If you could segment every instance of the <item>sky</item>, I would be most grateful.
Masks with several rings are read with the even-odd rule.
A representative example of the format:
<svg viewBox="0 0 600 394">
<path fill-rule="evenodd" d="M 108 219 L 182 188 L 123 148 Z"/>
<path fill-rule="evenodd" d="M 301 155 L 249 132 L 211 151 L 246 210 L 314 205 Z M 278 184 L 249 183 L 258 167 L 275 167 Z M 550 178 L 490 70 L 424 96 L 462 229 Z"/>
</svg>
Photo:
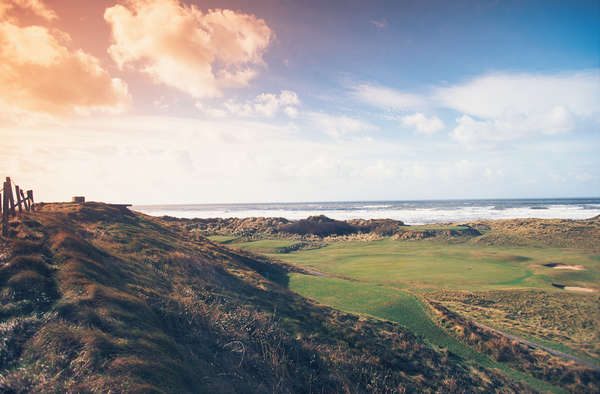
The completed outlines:
<svg viewBox="0 0 600 394">
<path fill-rule="evenodd" d="M 63 201 L 82 194 L 89 200 L 139 204 L 399 200 L 485 198 L 600 197 L 600 1 L 326 1 L 259 0 L 249 1 L 137 0 L 0 0 L 0 176 L 7 176 L 45 201 Z"/>
</svg>

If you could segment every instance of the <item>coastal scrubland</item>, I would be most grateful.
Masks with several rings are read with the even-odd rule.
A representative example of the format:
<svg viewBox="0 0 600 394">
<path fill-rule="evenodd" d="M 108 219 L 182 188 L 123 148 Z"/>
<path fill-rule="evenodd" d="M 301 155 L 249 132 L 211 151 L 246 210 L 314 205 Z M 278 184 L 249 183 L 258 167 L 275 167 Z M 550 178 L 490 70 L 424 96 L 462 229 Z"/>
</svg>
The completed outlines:
<svg viewBox="0 0 600 394">
<path fill-rule="evenodd" d="M 318 278 L 310 269 L 215 243 L 188 228 L 189 223 L 153 218 L 117 206 L 95 203 L 78 204 L 42 204 L 36 212 L 24 213 L 10 223 L 9 238 L 0 241 L 0 392 L 178 392 L 488 392 L 532 392 L 536 387 L 506 372 L 435 345 L 399 322 L 338 310 L 309 300 L 293 291 L 295 275 Z M 239 238 L 222 238 L 218 240 L 234 244 Z M 280 244 L 263 245 L 280 251 Z M 302 248 L 287 254 L 304 253 Z"/>
<path fill-rule="evenodd" d="M 491 365 L 509 374 L 518 371 L 514 378 L 528 381 L 522 374 L 533 379 L 528 383 L 543 391 L 556 389 L 577 392 L 596 392 L 598 387 L 600 304 L 600 221 L 598 217 L 582 221 L 524 219 L 412 226 L 398 224 L 396 233 L 386 235 L 357 232 L 351 235 L 286 234 L 276 230 L 265 236 L 259 231 L 230 232 L 229 246 L 256 251 L 275 259 L 316 271 L 319 275 L 291 274 L 289 287 L 300 294 L 339 309 L 401 323 L 412 331 L 423 336 L 426 341 L 484 365 Z M 513 334 L 542 346 L 532 350 L 508 336 Z M 554 350 L 562 352 L 578 361 L 550 354 Z M 488 326 L 506 335 L 499 335 L 476 324 Z M 298 244 L 313 244 L 295 249 Z M 226 225 L 219 232 L 227 233 Z"/>
</svg>

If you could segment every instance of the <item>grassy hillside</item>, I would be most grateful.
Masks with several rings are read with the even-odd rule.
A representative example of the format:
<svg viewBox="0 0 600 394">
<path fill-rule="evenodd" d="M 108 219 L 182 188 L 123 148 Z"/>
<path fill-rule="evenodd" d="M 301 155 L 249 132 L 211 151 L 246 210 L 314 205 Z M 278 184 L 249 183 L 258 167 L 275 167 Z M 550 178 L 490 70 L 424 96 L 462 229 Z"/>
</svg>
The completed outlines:
<svg viewBox="0 0 600 394">
<path fill-rule="evenodd" d="M 281 243 L 301 242 L 297 240 L 239 238 L 229 243 L 233 247 L 253 249 L 289 263 L 323 273 L 325 278 L 293 273 L 289 286 L 300 294 L 343 310 L 377 317 L 401 323 L 430 342 L 486 366 L 492 365 L 509 373 L 519 371 L 527 376 L 515 374 L 513 378 L 529 382 L 539 390 L 557 389 L 593 392 L 598 389 L 598 373 L 586 367 L 580 368 L 565 359 L 553 358 L 541 351 L 535 354 L 489 334 L 455 328 L 464 326 L 462 317 L 470 319 L 566 353 L 600 366 L 598 346 L 600 263 L 597 247 L 600 242 L 600 236 L 596 231 L 599 219 L 581 221 L 523 220 L 525 228 L 514 227 L 520 220 L 473 223 L 463 229 L 479 227 L 479 236 L 451 235 L 447 231 L 460 229 L 461 225 L 411 226 L 393 236 L 371 240 L 333 239 L 323 238 L 318 248 L 306 248 L 282 252 Z M 426 300 L 433 300 L 460 315 L 455 326 L 443 324 Z M 418 234 L 428 231 L 443 231 L 434 237 L 397 236 L 404 233 Z M 509 349 L 500 354 L 489 349 L 497 345 Z"/>
<path fill-rule="evenodd" d="M 597 328 L 600 321 L 600 308 L 598 308 L 598 296 L 594 294 L 581 294 L 555 291 L 551 292 L 521 289 L 517 290 L 487 291 L 477 292 L 444 290 L 430 293 L 428 297 L 461 314 L 481 323 L 495 326 L 505 331 L 528 337 L 533 337 L 552 347 L 555 343 L 563 346 L 555 346 L 557 350 L 570 352 L 575 348 L 578 356 L 600 363 L 600 332 Z"/>
<path fill-rule="evenodd" d="M 600 217 L 596 217 L 585 220 L 553 219 L 531 219 L 485 220 L 474 222 L 469 225 L 485 234 L 475 242 L 486 245 L 521 246 L 533 247 L 574 248 L 591 250 L 600 252 Z"/>
<path fill-rule="evenodd" d="M 288 290 L 290 266 L 273 264 L 248 252 L 232 250 L 189 232 L 183 228 L 114 206 L 90 203 L 84 204 L 46 204 L 38 212 L 25 214 L 10 224 L 11 238 L 0 245 L 0 391 L 9 392 L 299 392 L 329 392 L 482 391 L 525 392 L 530 390 L 493 370 L 483 368 L 449 352 L 436 350 L 399 324 L 352 315 L 315 304 Z"/>
</svg>

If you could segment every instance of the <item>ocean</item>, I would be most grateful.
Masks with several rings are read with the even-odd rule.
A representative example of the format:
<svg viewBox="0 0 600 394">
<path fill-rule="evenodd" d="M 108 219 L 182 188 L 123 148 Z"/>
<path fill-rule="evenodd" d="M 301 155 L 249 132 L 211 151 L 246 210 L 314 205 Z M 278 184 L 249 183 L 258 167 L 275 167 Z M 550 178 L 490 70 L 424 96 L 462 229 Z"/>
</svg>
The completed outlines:
<svg viewBox="0 0 600 394">
<path fill-rule="evenodd" d="M 492 199 L 458 200 L 403 201 L 318 202 L 296 203 L 213 204 L 165 205 L 135 205 L 130 208 L 156 217 L 166 215 L 179 218 L 282 217 L 292 220 L 302 219 L 314 215 L 324 215 L 337 220 L 387 218 L 399 220 L 411 225 L 447 222 L 463 222 L 484 219 L 539 218 L 584 219 L 600 215 L 600 198 L 577 198 L 575 199 Z"/>
</svg>

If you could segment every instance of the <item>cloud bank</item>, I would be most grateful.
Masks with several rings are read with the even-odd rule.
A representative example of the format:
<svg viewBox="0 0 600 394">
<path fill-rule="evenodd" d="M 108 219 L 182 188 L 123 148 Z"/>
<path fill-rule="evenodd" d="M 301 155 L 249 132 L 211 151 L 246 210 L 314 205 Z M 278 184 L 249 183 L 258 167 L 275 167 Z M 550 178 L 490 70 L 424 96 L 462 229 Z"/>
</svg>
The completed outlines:
<svg viewBox="0 0 600 394">
<path fill-rule="evenodd" d="M 120 67 L 131 66 L 151 76 L 155 82 L 171 86 L 196 98 L 209 98 L 222 96 L 222 89 L 247 85 L 257 74 L 257 67 L 263 64 L 263 54 L 273 38 L 273 33 L 263 20 L 251 15 L 229 10 L 215 9 L 204 13 L 196 7 L 184 5 L 177 0 L 130 0 L 124 5 L 116 5 L 105 10 L 104 18 L 112 29 L 112 44 L 109 49 L 109 54 Z"/>
<path fill-rule="evenodd" d="M 574 131 L 577 122 L 598 116 L 600 109 L 600 79 L 597 71 L 549 75 L 537 74 L 496 74 L 479 77 L 459 85 L 435 89 L 434 98 L 442 106 L 464 114 L 456 119 L 457 125 L 450 135 L 454 140 L 469 144 L 474 144 L 484 141 L 504 141 L 540 135 L 551 135 Z"/>
<path fill-rule="evenodd" d="M 420 108 L 452 110 L 458 113 L 455 127 L 450 133 L 451 138 L 464 144 L 473 145 L 483 142 L 493 142 L 506 141 L 542 135 L 551 135 L 570 132 L 576 129 L 578 122 L 592 121 L 597 122 L 600 118 L 600 70 L 592 70 L 553 74 L 513 73 L 500 73 L 483 75 L 462 83 L 446 86 L 433 87 L 427 92 L 417 94 L 369 84 L 359 84 L 353 87 L 354 96 L 360 101 L 386 111 L 405 112 Z M 401 120 L 404 125 L 415 127 L 416 131 L 425 134 L 431 134 L 443 128 L 443 122 L 435 116 L 428 119 L 422 112 L 411 115 L 402 115 Z"/>
<path fill-rule="evenodd" d="M 554 74 L 532 74 L 524 73 L 520 74 L 502 73 L 480 76 L 464 83 L 446 87 L 436 88 L 432 97 L 442 106 L 482 118 L 496 118 L 518 114 L 548 113 L 557 107 L 561 107 L 573 114 L 583 116 L 590 115 L 599 111 L 598 104 L 600 97 L 600 77 L 599 70 L 591 71 Z"/>
<path fill-rule="evenodd" d="M 52 118 L 75 114 L 86 114 L 93 111 L 120 112 L 127 108 L 131 100 L 126 83 L 120 79 L 112 78 L 102 66 L 97 58 L 81 50 L 73 50 L 69 48 L 69 36 L 60 30 L 50 30 L 43 26 L 19 26 L 8 13 L 13 7 L 4 9 L 3 18 L 0 22 L 0 96 L 0 115 L 12 121 L 21 122 L 39 118 Z M 56 18 L 55 14 L 38 1 L 16 1 L 15 4 L 24 5 L 47 19 Z"/>
</svg>

